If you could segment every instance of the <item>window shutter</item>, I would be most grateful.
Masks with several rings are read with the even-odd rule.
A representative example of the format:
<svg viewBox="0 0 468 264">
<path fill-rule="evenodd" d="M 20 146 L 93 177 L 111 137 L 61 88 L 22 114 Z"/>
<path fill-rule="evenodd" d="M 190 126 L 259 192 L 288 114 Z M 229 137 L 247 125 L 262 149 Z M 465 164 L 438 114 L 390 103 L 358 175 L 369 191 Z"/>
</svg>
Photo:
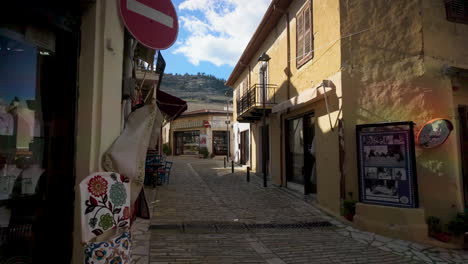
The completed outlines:
<svg viewBox="0 0 468 264">
<path fill-rule="evenodd" d="M 304 11 L 304 38 L 304 52 L 303 57 L 307 57 L 311 56 L 312 46 L 312 39 L 311 20 L 311 15 L 310 8 L 306 8 Z"/>
<path fill-rule="evenodd" d="M 296 45 L 296 61 L 298 65 L 302 59 L 304 55 L 304 46 L 303 42 L 304 26 L 303 19 L 304 17 L 303 12 L 300 12 L 298 16 L 297 15 L 296 28 L 296 36 L 297 34 Z"/>
<path fill-rule="evenodd" d="M 447 20 L 452 22 L 468 24 L 468 0 L 444 0 L 445 4 Z"/>
<path fill-rule="evenodd" d="M 299 68 L 313 57 L 313 42 L 312 7 L 312 3 L 310 0 L 301 11 L 297 14 L 296 31 L 297 35 L 296 42 L 297 42 L 296 47 L 296 64 L 297 68 Z"/>
</svg>

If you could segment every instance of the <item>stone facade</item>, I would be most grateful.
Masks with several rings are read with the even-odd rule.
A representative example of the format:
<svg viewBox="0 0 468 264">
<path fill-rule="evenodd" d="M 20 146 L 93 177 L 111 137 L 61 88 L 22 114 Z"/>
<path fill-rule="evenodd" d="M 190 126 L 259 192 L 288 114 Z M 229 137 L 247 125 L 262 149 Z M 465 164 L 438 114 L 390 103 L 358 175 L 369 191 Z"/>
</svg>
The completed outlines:
<svg viewBox="0 0 468 264">
<path fill-rule="evenodd" d="M 332 214 L 339 216 L 342 198 L 359 200 L 356 142 L 356 125 L 385 122 L 410 121 L 415 122 L 415 134 L 428 121 L 434 118 L 443 118 L 451 121 L 455 128 L 446 142 L 438 148 L 428 150 L 416 146 L 416 163 L 419 199 L 420 203 L 418 209 L 401 209 L 357 204 L 356 224 L 370 231 L 386 234 L 390 229 L 393 237 L 408 238 L 407 233 L 417 231 L 410 239 L 424 241 L 427 237 L 425 218 L 429 216 L 437 216 L 445 223 L 457 213 L 464 209 L 459 127 L 458 106 L 467 104 L 468 84 L 463 80 L 457 90 L 452 89 L 453 78 L 446 73 L 447 66 L 468 70 L 468 56 L 466 47 L 468 43 L 468 25 L 447 21 L 443 1 L 422 0 L 370 1 L 322 0 L 296 0 L 289 3 L 285 1 L 273 1 L 258 29 L 226 83 L 234 89 L 234 102 L 243 82 L 247 80 L 249 87 L 258 82 L 261 63 L 257 60 L 264 51 L 271 58 L 268 62 L 268 83 L 276 85 L 276 104 L 289 100 L 298 101 L 307 92 L 319 87 L 324 80 L 330 80 L 332 89 L 327 95 L 327 101 L 322 97 L 269 115 L 266 122 L 269 126 L 270 161 L 268 165 L 273 183 L 287 186 L 285 120 L 313 112 L 315 118 L 317 189 L 316 199 L 320 207 Z M 296 65 L 296 16 L 307 4 L 312 6 L 313 58 L 301 66 Z M 251 125 L 252 141 L 252 170 L 261 172 L 260 121 L 253 121 Z M 344 157 L 340 162 L 338 125 L 343 122 Z M 238 119 L 238 113 L 234 112 L 234 119 Z M 398 220 L 393 215 L 401 216 Z"/>
</svg>

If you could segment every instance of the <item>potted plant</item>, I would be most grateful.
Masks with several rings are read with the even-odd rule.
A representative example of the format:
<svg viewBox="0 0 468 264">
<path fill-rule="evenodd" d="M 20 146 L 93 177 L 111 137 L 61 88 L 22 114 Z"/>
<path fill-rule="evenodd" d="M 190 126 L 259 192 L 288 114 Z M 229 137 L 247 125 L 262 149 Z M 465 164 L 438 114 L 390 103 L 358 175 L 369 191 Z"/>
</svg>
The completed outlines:
<svg viewBox="0 0 468 264">
<path fill-rule="evenodd" d="M 467 238 L 468 232 L 468 215 L 464 213 L 458 213 L 447 225 L 447 229 L 448 229 L 450 233 L 459 238 L 462 237 L 462 239 L 464 243 L 464 248 L 468 248 L 468 236 Z"/>
<path fill-rule="evenodd" d="M 430 236 L 442 242 L 448 242 L 452 239 L 451 238 L 450 234 L 447 233 L 442 231 L 442 227 L 441 222 L 439 218 L 434 216 L 429 216 L 426 220 L 428 226 L 429 236 Z"/>
<path fill-rule="evenodd" d="M 171 150 L 169 144 L 163 144 L 163 153 L 167 155 L 167 156 L 171 154 Z"/>
<path fill-rule="evenodd" d="M 352 200 L 346 200 L 344 201 L 343 202 L 343 215 L 347 220 L 352 221 L 355 214 L 356 205 L 356 201 Z"/>
<path fill-rule="evenodd" d="M 202 147 L 201 149 L 200 147 L 199 154 L 200 154 L 202 158 L 207 159 L 209 155 L 208 149 L 206 147 Z"/>
</svg>

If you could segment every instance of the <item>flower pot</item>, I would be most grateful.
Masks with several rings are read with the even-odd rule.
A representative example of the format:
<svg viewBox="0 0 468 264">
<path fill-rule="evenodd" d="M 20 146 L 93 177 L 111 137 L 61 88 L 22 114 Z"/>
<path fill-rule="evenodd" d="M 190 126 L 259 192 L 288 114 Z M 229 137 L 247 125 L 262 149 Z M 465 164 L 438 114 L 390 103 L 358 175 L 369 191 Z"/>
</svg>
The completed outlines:
<svg viewBox="0 0 468 264">
<path fill-rule="evenodd" d="M 451 235 L 447 233 L 443 232 L 437 232 L 432 235 L 432 237 L 433 237 L 438 240 L 445 243 L 449 242 L 451 239 Z"/>
<path fill-rule="evenodd" d="M 352 222 L 353 220 L 354 215 L 352 214 L 347 214 L 343 216 L 347 219 L 347 220 Z"/>
</svg>

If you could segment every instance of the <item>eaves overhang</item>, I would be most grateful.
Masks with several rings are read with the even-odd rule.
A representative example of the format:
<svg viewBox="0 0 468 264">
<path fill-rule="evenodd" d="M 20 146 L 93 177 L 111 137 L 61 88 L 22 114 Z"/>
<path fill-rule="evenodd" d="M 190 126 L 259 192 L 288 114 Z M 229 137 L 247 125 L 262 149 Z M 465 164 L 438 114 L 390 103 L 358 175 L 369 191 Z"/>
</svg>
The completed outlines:
<svg viewBox="0 0 468 264">
<path fill-rule="evenodd" d="M 291 0 L 273 0 L 268 8 L 255 32 L 246 47 L 237 63 L 225 84 L 224 85 L 232 87 L 235 83 L 244 70 L 249 64 L 253 57 L 261 46 L 272 30 L 277 24 L 291 3 Z"/>
</svg>

